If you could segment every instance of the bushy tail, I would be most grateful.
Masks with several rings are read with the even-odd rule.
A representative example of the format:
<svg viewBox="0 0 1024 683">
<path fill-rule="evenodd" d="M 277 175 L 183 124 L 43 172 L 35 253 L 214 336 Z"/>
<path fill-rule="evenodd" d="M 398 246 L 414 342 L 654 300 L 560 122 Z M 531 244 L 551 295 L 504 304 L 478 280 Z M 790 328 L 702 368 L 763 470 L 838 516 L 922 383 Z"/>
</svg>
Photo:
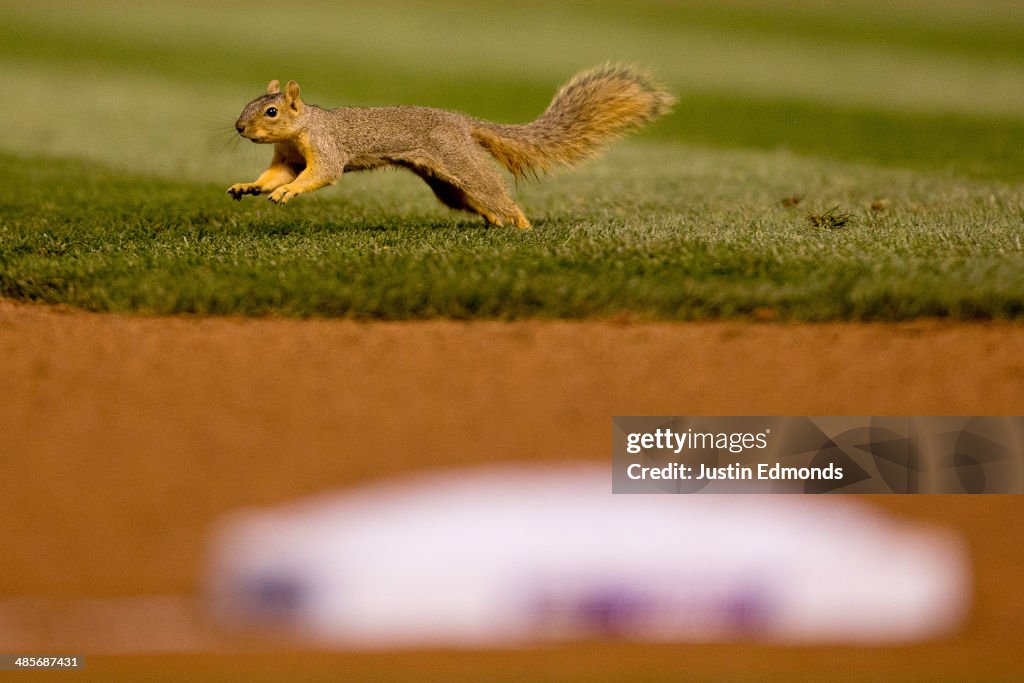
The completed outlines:
<svg viewBox="0 0 1024 683">
<path fill-rule="evenodd" d="M 605 143 L 623 135 L 633 128 L 649 123 L 670 110 L 675 98 L 647 74 L 627 66 L 607 65 L 580 72 L 560 89 L 543 115 L 531 124 L 506 125 L 474 120 L 471 132 L 475 140 L 516 176 L 521 177 L 547 170 L 556 165 L 571 164 L 595 155 Z"/>
</svg>

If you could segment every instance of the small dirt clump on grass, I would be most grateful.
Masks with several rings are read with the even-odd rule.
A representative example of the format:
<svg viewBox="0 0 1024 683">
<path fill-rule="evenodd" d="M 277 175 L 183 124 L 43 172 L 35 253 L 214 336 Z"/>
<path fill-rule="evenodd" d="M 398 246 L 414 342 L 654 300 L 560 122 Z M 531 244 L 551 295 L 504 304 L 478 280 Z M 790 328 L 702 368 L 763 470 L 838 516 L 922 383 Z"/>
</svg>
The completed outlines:
<svg viewBox="0 0 1024 683">
<path fill-rule="evenodd" d="M 855 216 L 851 213 L 840 211 L 838 204 L 825 212 L 821 213 L 811 211 L 807 214 L 806 219 L 810 225 L 817 228 L 832 229 L 840 229 L 851 226 L 855 220 Z"/>
</svg>

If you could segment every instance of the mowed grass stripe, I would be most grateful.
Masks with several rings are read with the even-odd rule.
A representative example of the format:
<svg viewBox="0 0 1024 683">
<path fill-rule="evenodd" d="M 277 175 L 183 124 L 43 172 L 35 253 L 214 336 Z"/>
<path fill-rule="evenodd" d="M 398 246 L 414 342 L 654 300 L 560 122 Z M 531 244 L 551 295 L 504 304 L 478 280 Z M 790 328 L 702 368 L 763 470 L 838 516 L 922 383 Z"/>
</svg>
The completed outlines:
<svg viewBox="0 0 1024 683">
<path fill-rule="evenodd" d="M 66 6 L 44 1 L 5 7 L 5 22 L 0 28 L 0 55 L 27 61 L 46 59 L 74 63 L 87 58 L 112 68 L 140 69 L 213 83 L 253 79 L 261 82 L 285 63 L 293 73 L 277 76 L 317 82 L 357 104 L 364 96 L 359 84 L 389 80 L 393 74 L 431 78 L 439 74 L 470 79 L 542 81 L 550 86 L 571 70 L 609 59 L 649 63 L 670 83 L 682 89 L 894 110 L 937 111 L 996 116 L 1024 117 L 1024 92 L 1015 86 L 1024 80 L 1024 54 L 1008 54 L 995 60 L 943 49 L 940 42 L 926 48 L 887 40 L 843 42 L 842 33 L 833 33 L 825 11 L 805 12 L 807 29 L 794 33 L 778 32 L 778 20 L 756 29 L 762 11 L 748 5 L 717 11 L 717 21 L 691 21 L 685 11 L 665 5 L 637 9 L 632 3 L 605 3 L 600 5 L 444 3 L 362 4 L 296 3 L 274 18 L 273 34 L 290 38 L 290 47 L 262 47 L 259 37 L 269 35 L 264 16 L 257 12 L 240 12 L 230 3 L 103 3 Z M 977 43 L 999 43 L 1007 27 L 996 24 L 982 28 Z M 914 36 L 919 24 L 904 20 L 898 33 Z M 424 59 L 444 46 L 444 60 Z M 848 16 L 836 6 L 833 24 Z M 815 21 L 824 22 L 819 32 L 809 30 Z"/>
<path fill-rule="evenodd" d="M 635 2 L 632 11 L 637 21 L 655 23 L 671 22 L 675 24 L 755 37 L 767 34 L 790 41 L 814 42 L 838 50 L 849 46 L 882 45 L 965 57 L 972 60 L 1017 61 L 1024 59 L 1024 11 L 1019 3 L 994 1 L 964 3 L 944 1 L 906 2 L 897 3 L 862 0 L 852 3 L 840 0 L 771 2 L 760 0 L 732 0 L 725 5 L 719 0 L 688 0 L 684 2 Z M 622 3 L 604 2 L 604 6 L 613 11 Z"/>
<path fill-rule="evenodd" d="M 0 149 L 19 154 L 85 158 L 139 172 L 226 184 L 257 173 L 270 157 L 269 148 L 242 141 L 233 134 L 232 121 L 253 90 L 233 84 L 222 88 L 134 72 L 95 72 L 84 66 L 63 68 L 0 61 L 0 79 L 20 96 L 22 106 L 35 115 L 9 119 Z M 642 136 L 724 148 L 785 149 L 808 155 L 1009 181 L 1024 179 L 1024 120 L 980 118 L 948 114 L 895 113 L 792 101 L 722 95 L 683 93 L 673 114 L 646 130 Z M 410 84 L 406 100 L 449 107 L 498 121 L 529 121 L 538 115 L 549 102 L 554 86 L 531 81 L 470 81 L 456 76 L 427 81 L 407 75 L 390 81 Z M 345 100 L 324 100 L 317 84 L 306 88 L 307 98 L 331 106 Z"/>
<path fill-rule="evenodd" d="M 1011 181 L 1024 180 L 1024 119 L 991 119 L 952 114 L 900 113 L 789 100 L 771 100 L 704 93 L 682 95 L 674 115 L 653 131 L 653 135 L 704 145 L 786 150 L 828 158 Z"/>
<path fill-rule="evenodd" d="M 1020 244 L 1024 205 L 1019 188 L 833 164 L 789 156 L 627 145 L 580 173 L 524 187 L 520 197 L 537 226 L 530 232 L 484 228 L 474 220 L 439 208 L 418 180 L 397 174 L 352 176 L 344 187 L 280 208 L 259 200 L 237 205 L 221 196 L 218 186 L 168 181 L 79 162 L 3 157 L 0 166 L 0 296 L 80 306 L 91 310 L 248 315 L 337 316 L 374 319 L 635 316 L 678 320 L 749 316 L 807 320 L 895 320 L 929 315 L 973 319 L 1024 317 L 1024 253 Z M 841 230 L 815 229 L 803 218 L 808 210 L 827 210 L 834 202 L 855 215 L 854 223 Z M 787 208 L 778 200 L 791 192 L 805 195 L 801 206 Z"/>
<path fill-rule="evenodd" d="M 173 173 L 194 181 L 221 178 L 236 167 L 255 171 L 255 148 L 232 149 L 230 125 L 242 104 L 259 91 L 270 76 L 300 78 L 309 100 L 329 106 L 344 104 L 416 103 L 458 109 L 487 119 L 510 122 L 531 120 L 543 110 L 557 86 L 574 68 L 615 56 L 633 60 L 646 58 L 682 97 L 676 112 L 646 133 L 664 139 L 722 147 L 782 148 L 817 156 L 1007 180 L 1024 179 L 1024 89 L 998 86 L 1003 81 L 1024 82 L 1024 48 L 987 69 L 967 51 L 962 60 L 949 56 L 940 39 L 956 24 L 942 3 L 901 8 L 875 41 L 866 29 L 889 15 L 872 4 L 854 11 L 839 4 L 733 4 L 726 10 L 706 4 L 603 3 L 585 8 L 548 3 L 482 5 L 475 3 L 357 5 L 299 4 L 274 21 L 276 34 L 301 36 L 302 50 L 289 50 L 286 75 L 277 50 L 254 49 L 253 36 L 267 32 L 262 17 L 223 3 L 94 3 L 70 6 L 45 1 L 7 4 L 0 30 L 0 77 L 32 115 L 8 118 L 0 148 L 14 153 L 78 156 L 144 173 Z M 926 82 L 912 84 L 941 106 L 935 111 L 892 107 L 891 91 L 910 76 L 897 77 L 908 44 L 922 48 L 911 53 L 914 68 L 926 72 Z M 962 23 L 978 44 L 998 44 L 1024 24 L 1018 12 L 971 13 Z M 828 71 L 836 53 L 845 64 L 863 61 L 889 74 L 853 97 L 850 74 Z M 852 49 L 837 30 L 844 22 L 863 27 Z M 767 86 L 751 93 L 749 79 L 730 80 L 750 70 Z M 1016 96 L 1021 100 L 1015 115 L 992 115 Z M 444 61 L 420 58 L 441 44 L 447 45 Z M 963 91 L 963 81 L 980 68 L 982 79 Z M 516 36 L 516 58 L 508 60 L 508 35 Z M 951 62 L 961 71 L 958 82 L 948 68 Z M 875 102 L 852 107 L 847 98 Z M 919 45 L 922 35 L 935 44 Z"/>
</svg>

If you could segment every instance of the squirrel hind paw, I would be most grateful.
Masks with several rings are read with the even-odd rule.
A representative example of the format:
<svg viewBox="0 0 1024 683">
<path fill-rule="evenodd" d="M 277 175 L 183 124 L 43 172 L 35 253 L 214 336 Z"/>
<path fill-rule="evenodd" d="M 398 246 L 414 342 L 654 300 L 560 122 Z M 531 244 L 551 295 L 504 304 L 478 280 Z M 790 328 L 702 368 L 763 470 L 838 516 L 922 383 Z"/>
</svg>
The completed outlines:
<svg viewBox="0 0 1024 683">
<path fill-rule="evenodd" d="M 523 230 L 527 230 L 531 229 L 531 224 L 522 212 L 523 211 L 517 209 L 511 218 L 511 223 L 518 229 Z"/>
</svg>

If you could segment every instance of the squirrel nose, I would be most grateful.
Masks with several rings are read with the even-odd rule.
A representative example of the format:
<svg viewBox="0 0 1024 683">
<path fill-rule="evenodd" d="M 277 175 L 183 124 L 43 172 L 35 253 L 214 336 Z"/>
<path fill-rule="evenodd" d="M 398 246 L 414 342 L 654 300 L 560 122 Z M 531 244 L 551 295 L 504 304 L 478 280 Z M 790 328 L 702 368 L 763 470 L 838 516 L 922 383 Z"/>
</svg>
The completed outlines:
<svg viewBox="0 0 1024 683">
<path fill-rule="evenodd" d="M 244 130 L 244 125 L 240 124 L 241 123 L 236 123 L 235 129 L 236 127 L 237 132 L 241 134 Z"/>
</svg>

